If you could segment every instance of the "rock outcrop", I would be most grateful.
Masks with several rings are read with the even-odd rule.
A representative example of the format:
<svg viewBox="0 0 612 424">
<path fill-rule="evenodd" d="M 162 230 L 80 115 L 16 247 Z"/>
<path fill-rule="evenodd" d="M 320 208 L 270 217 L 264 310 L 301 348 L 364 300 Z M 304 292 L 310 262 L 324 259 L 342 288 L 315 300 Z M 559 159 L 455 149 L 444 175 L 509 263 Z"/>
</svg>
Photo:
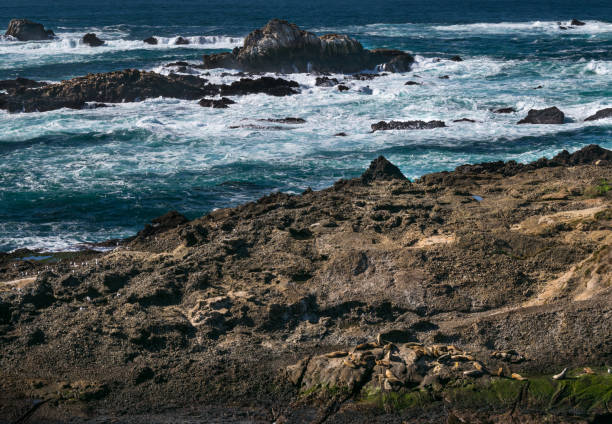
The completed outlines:
<svg viewBox="0 0 612 424">
<path fill-rule="evenodd" d="M 54 38 L 56 34 L 51 30 L 46 30 L 42 24 L 36 23 L 26 19 L 12 19 L 5 34 L 5 35 L 14 37 L 20 41 L 33 41 L 48 40 Z"/>
<path fill-rule="evenodd" d="M 377 131 L 390 130 L 413 130 L 432 129 L 437 128 L 446 127 L 445 122 L 437 120 L 433 120 L 428 122 L 424 121 L 417 120 L 413 121 L 381 121 L 377 123 L 370 125 L 373 132 Z"/>
<path fill-rule="evenodd" d="M 126 70 L 99 74 L 93 74 L 34 89 L 25 89 L 10 91 L 6 94 L 0 94 L 0 108 L 12 112 L 43 112 L 63 108 L 82 109 L 87 102 L 108 103 L 134 102 L 157 97 L 164 97 L 188 100 L 196 100 L 208 96 L 227 96 L 263 93 L 275 96 L 283 96 L 298 93 L 299 83 L 278 78 L 264 77 L 256 79 L 242 79 L 231 84 L 207 84 L 206 80 L 190 75 L 171 74 L 167 76 L 152 72 L 133 70 Z"/>
<path fill-rule="evenodd" d="M 151 45 L 157 45 L 158 43 L 158 39 L 154 37 L 151 36 L 143 40 L 144 43 Z"/>
<path fill-rule="evenodd" d="M 612 108 L 606 108 L 596 112 L 596 113 L 586 118 L 585 121 L 593 121 L 602 119 L 611 118 L 612 116 Z"/>
<path fill-rule="evenodd" d="M 219 99 L 206 99 L 206 98 L 199 101 L 199 105 L 203 107 L 218 108 L 228 108 L 229 106 L 230 105 L 235 103 L 234 101 L 228 98 L 224 97 L 223 97 Z"/>
<path fill-rule="evenodd" d="M 47 83 L 43 82 L 36 81 L 20 77 L 19 77 L 14 80 L 4 80 L 0 81 L 0 90 L 6 90 L 10 92 L 13 91 L 22 91 L 28 88 L 38 88 L 47 85 Z"/>
<path fill-rule="evenodd" d="M 104 41 L 98 38 L 96 34 L 92 33 L 88 33 L 83 36 L 82 40 L 83 44 L 89 45 L 91 47 L 98 47 L 104 45 L 105 43 Z"/>
<path fill-rule="evenodd" d="M 533 109 L 529 110 L 528 115 L 523 119 L 518 122 L 518 124 L 563 124 L 565 116 L 563 112 L 556 107 L 549 107 L 551 108 L 541 109 L 542 110 Z"/>
<path fill-rule="evenodd" d="M 232 52 L 204 56 L 204 68 L 226 68 L 260 72 L 281 72 L 285 73 L 302 72 L 329 72 L 352 73 L 374 68 L 379 65 L 384 69 L 394 72 L 406 72 L 414 61 L 412 56 L 404 52 L 395 50 L 367 50 L 356 40 L 345 35 L 333 34 L 317 36 L 283 20 L 273 19 L 262 28 L 251 32 L 246 38 L 242 47 L 235 48 Z"/>
</svg>

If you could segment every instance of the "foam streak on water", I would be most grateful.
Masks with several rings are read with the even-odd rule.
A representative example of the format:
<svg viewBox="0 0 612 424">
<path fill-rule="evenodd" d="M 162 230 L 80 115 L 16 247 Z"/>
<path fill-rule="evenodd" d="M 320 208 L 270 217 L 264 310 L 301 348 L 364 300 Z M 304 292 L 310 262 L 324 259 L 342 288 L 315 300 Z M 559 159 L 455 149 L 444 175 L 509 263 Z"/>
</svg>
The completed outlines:
<svg viewBox="0 0 612 424">
<path fill-rule="evenodd" d="M 430 24 L 425 23 L 342 25 L 311 29 L 352 33 L 368 47 L 400 48 L 416 53 L 417 62 L 410 74 L 392 74 L 368 81 L 347 80 L 350 91 L 342 93 L 333 88 L 315 86 L 315 75 L 301 74 L 285 76 L 301 83 L 301 94 L 283 98 L 255 95 L 234 98 L 237 103 L 224 110 L 202 108 L 195 102 L 160 98 L 102 109 L 10 115 L 0 111 L 0 251 L 23 247 L 65 249 L 83 243 L 130 235 L 153 217 L 175 208 L 193 218 L 213 209 L 247 201 L 274 190 L 298 193 L 308 187 L 323 188 L 339 178 L 358 176 L 372 159 L 383 153 L 411 179 L 428 172 L 450 169 L 463 163 L 513 159 L 524 162 L 594 143 L 612 149 L 612 119 L 584 123 L 584 118 L 612 104 L 612 23 L 589 19 L 586 26 L 562 32 L 555 21 L 533 21 L 500 23 Z M 200 54 L 238 46 L 245 34 L 204 28 L 170 34 L 154 27 L 147 29 L 149 34 L 164 34 L 158 46 L 147 46 L 126 26 L 63 28 L 55 41 L 35 43 L 0 40 L 0 79 L 19 75 L 52 81 L 92 71 L 106 71 L 129 66 L 169 73 L 161 64 L 177 60 L 201 61 Z M 391 120 L 444 120 L 449 127 L 434 130 L 370 132 L 372 122 Z M 530 109 L 557 106 L 566 113 L 566 125 L 515 125 Z M 280 125 L 283 130 L 252 127 L 269 125 L 259 119 L 289 117 L 305 118 L 304 125 Z M 77 39 L 89 31 L 97 32 L 108 44 L 96 49 L 81 45 Z M 216 69 L 203 76 L 213 82 L 232 82 L 235 78 Z M 173 45 L 173 38 L 180 34 L 193 41 L 187 47 Z M 514 107 L 517 113 L 495 115 L 490 109 Z M 462 63 L 445 59 L 459 53 Z M 476 123 L 452 122 L 462 118 L 474 119 Z M 417 81 L 420 85 L 405 86 L 406 81 Z M 333 136 L 344 131 L 348 137 Z"/>
</svg>

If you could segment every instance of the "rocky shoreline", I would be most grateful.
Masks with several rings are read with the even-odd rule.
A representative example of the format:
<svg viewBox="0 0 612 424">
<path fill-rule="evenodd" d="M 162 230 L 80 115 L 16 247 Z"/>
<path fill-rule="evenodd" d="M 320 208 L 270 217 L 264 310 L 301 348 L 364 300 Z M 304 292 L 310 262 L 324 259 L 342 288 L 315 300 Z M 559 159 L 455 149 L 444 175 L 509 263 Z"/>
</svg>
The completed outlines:
<svg viewBox="0 0 612 424">
<path fill-rule="evenodd" d="M 235 208 L 220 209 L 191 222 L 175 211 L 159 218 L 132 238 L 108 242 L 117 248 L 109 252 L 36 253 L 21 251 L 0 255 L 0 370 L 0 416 L 10 423 L 29 413 L 40 422 L 116 420 L 123 422 L 173 422 L 179 419 L 207 419 L 220 422 L 432 422 L 603 422 L 610 417 L 612 330 L 612 151 L 592 146 L 528 164 L 498 162 L 461 166 L 454 171 L 430 174 L 412 182 L 382 156 L 358 179 L 341 180 L 328 189 L 295 195 L 276 193 Z"/>
</svg>

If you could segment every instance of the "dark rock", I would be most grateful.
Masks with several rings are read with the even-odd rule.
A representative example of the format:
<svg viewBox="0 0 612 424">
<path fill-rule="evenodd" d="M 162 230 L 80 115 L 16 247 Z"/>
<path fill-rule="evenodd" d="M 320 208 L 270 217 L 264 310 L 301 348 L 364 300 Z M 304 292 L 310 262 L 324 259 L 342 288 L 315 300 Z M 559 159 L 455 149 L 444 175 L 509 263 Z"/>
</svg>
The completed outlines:
<svg viewBox="0 0 612 424">
<path fill-rule="evenodd" d="M 570 25 L 575 26 L 582 26 L 586 25 L 586 23 L 576 19 L 572 19 L 572 22 L 571 20 Z"/>
<path fill-rule="evenodd" d="M 249 79 L 243 78 L 238 81 L 235 81 L 227 87 L 227 85 L 221 86 L 221 95 L 240 95 L 258 93 L 263 93 L 274 96 L 285 96 L 299 93 L 296 89 L 300 86 L 297 82 L 285 80 L 280 78 L 266 77 L 262 77 L 258 79 Z"/>
<path fill-rule="evenodd" d="M 286 118 L 275 118 L 261 119 L 260 121 L 277 123 L 288 124 L 301 124 L 306 123 L 306 120 L 302 118 L 288 117 Z"/>
<path fill-rule="evenodd" d="M 150 45 L 157 45 L 158 43 L 158 42 L 157 38 L 153 37 L 149 37 L 149 38 L 144 39 L 143 42 Z"/>
<path fill-rule="evenodd" d="M 534 87 L 534 91 L 536 89 L 541 89 L 544 87 L 542 85 L 538 85 L 540 86 Z"/>
<path fill-rule="evenodd" d="M 413 121 L 388 121 L 390 122 L 382 121 L 371 125 L 372 132 L 383 130 L 409 130 L 432 129 L 436 128 L 447 127 L 443 121 L 433 120 L 428 122 L 417 120 Z"/>
<path fill-rule="evenodd" d="M 105 42 L 101 40 L 93 33 L 88 33 L 82 38 L 82 42 L 92 47 L 96 47 L 104 45 Z"/>
<path fill-rule="evenodd" d="M 135 370 L 133 381 L 135 385 L 138 385 L 154 378 L 155 374 L 153 370 L 149 367 L 146 366 Z"/>
<path fill-rule="evenodd" d="M 571 29 L 565 26 L 559 26 L 559 29 L 562 30 L 566 30 Z"/>
<path fill-rule="evenodd" d="M 365 183 L 369 183 L 373 181 L 385 181 L 397 179 L 398 180 L 407 180 L 407 179 L 398 168 L 381 155 L 376 159 L 372 161 L 368 169 L 361 175 L 361 181 Z"/>
<path fill-rule="evenodd" d="M 228 108 L 230 104 L 235 104 L 235 102 L 229 98 L 223 97 L 220 99 L 202 99 L 199 101 L 199 105 L 203 107 L 220 108 Z"/>
<path fill-rule="evenodd" d="M 44 86 L 48 84 L 44 82 L 40 82 L 24 78 L 19 77 L 14 80 L 4 80 L 0 81 L 0 90 L 7 90 L 7 91 L 23 89 L 28 88 L 36 88 Z"/>
<path fill-rule="evenodd" d="M 564 150 L 550 160 L 553 162 L 563 165 L 570 166 L 592 164 L 600 160 L 611 162 L 612 160 L 612 151 L 603 148 L 597 145 L 591 144 L 571 154 L 565 150 Z"/>
<path fill-rule="evenodd" d="M 551 107 L 541 110 L 531 109 L 528 113 L 527 117 L 519 121 L 518 124 L 564 124 L 564 113 L 556 107 Z"/>
<path fill-rule="evenodd" d="M 456 55 L 452 57 L 451 56 L 450 60 L 456 62 L 462 62 L 463 60 L 460 56 Z"/>
<path fill-rule="evenodd" d="M 506 108 L 502 108 L 494 110 L 493 109 L 493 113 L 500 114 L 504 114 L 515 113 L 516 111 L 516 109 L 512 107 L 508 107 Z"/>
<path fill-rule="evenodd" d="M 338 80 L 336 78 L 322 77 L 317 77 L 316 80 L 315 85 L 318 86 L 331 87 L 338 84 Z"/>
<path fill-rule="evenodd" d="M 593 115 L 586 118 L 585 121 L 591 121 L 608 118 L 612 117 L 612 108 L 606 108 L 601 110 L 600 110 Z"/>
<path fill-rule="evenodd" d="M 12 19 L 5 34 L 5 35 L 14 37 L 20 41 L 31 41 L 46 40 L 54 38 L 55 34 L 52 30 L 45 30 L 44 25 L 30 21 L 26 19 Z"/>
<path fill-rule="evenodd" d="M 448 75 L 443 75 L 445 76 L 440 76 L 439 79 L 450 79 L 450 76 Z"/>
<path fill-rule="evenodd" d="M 174 62 L 166 64 L 165 67 L 185 67 L 189 66 L 189 63 L 184 61 L 176 61 L 178 62 Z"/>
<path fill-rule="evenodd" d="M 356 40 L 342 34 L 327 34 L 319 37 L 312 33 L 302 30 L 294 24 L 281 20 L 273 19 L 262 28 L 251 32 L 245 39 L 243 46 L 235 48 L 231 53 L 221 53 L 204 56 L 203 60 L 205 68 L 230 68 L 248 71 L 293 73 L 294 72 L 335 72 L 352 73 L 374 68 L 379 65 L 390 70 L 403 72 L 409 69 L 414 60 L 412 56 L 404 52 L 395 50 L 367 50 Z"/>
<path fill-rule="evenodd" d="M 423 84 L 413 81 L 408 81 L 403 85 L 410 86 L 421 85 Z"/>
<path fill-rule="evenodd" d="M 189 45 L 190 43 L 190 41 L 180 36 L 175 40 L 174 44 L 177 45 Z"/>
<path fill-rule="evenodd" d="M 340 132 L 335 134 L 334 135 L 334 136 L 339 137 L 344 137 L 348 135 L 344 132 Z"/>
<path fill-rule="evenodd" d="M 463 118 L 454 120 L 452 121 L 457 123 L 460 122 L 468 122 L 473 123 L 477 121 L 467 118 Z"/>
<path fill-rule="evenodd" d="M 337 87 L 338 91 L 342 92 L 344 91 L 348 91 L 349 89 L 349 87 L 345 85 L 338 85 Z"/>
<path fill-rule="evenodd" d="M 171 211 L 161 216 L 153 219 L 152 218 L 151 224 L 147 224 L 144 229 L 137 233 L 136 238 L 144 238 L 159 234 L 189 222 L 189 220 L 183 215 L 175 211 Z"/>
</svg>

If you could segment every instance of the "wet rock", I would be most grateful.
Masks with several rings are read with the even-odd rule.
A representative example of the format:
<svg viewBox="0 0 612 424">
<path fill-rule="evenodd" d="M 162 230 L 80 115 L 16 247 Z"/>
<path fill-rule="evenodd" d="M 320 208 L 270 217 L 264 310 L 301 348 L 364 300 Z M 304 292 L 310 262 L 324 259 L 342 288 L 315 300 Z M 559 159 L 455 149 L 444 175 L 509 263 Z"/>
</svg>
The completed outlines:
<svg viewBox="0 0 612 424">
<path fill-rule="evenodd" d="M 88 33 L 82 38 L 82 42 L 87 45 L 91 47 L 98 47 L 104 45 L 105 43 L 104 41 L 98 38 L 96 34 L 92 33 Z"/>
<path fill-rule="evenodd" d="M 175 40 L 174 44 L 177 45 L 189 45 L 190 43 L 190 41 L 180 36 Z"/>
<path fill-rule="evenodd" d="M 56 36 L 52 30 L 46 30 L 42 24 L 36 23 L 26 19 L 12 19 L 5 34 L 5 35 L 14 37 L 20 41 L 35 41 L 52 39 Z"/>
<path fill-rule="evenodd" d="M 593 121 L 601 119 L 611 118 L 612 116 L 612 108 L 606 108 L 596 112 L 595 114 L 590 116 L 585 119 L 585 121 Z"/>
<path fill-rule="evenodd" d="M 149 37 L 145 39 L 144 38 L 143 42 L 150 45 L 157 45 L 158 43 L 158 39 L 154 37 Z"/>
<path fill-rule="evenodd" d="M 44 82 L 40 82 L 24 78 L 19 77 L 14 80 L 4 80 L 0 81 L 0 90 L 14 91 L 15 90 L 22 90 L 28 88 L 36 88 L 44 86 L 48 84 Z"/>
<path fill-rule="evenodd" d="M 390 162 L 383 156 L 379 156 L 378 158 L 371 162 L 370 167 L 361 175 L 361 181 L 365 183 L 370 183 L 374 181 L 405 180 L 408 180 L 401 172 L 398 167 L 397 167 Z"/>
<path fill-rule="evenodd" d="M 586 25 L 586 23 L 581 21 L 577 19 L 572 19 L 570 23 L 570 25 L 575 26 L 582 26 Z"/>
<path fill-rule="evenodd" d="M 500 114 L 504 114 L 515 113 L 516 111 L 516 109 L 512 107 L 508 107 L 506 108 L 502 108 L 493 110 L 493 113 Z"/>
<path fill-rule="evenodd" d="M 344 132 L 340 132 L 335 134 L 334 135 L 334 136 L 339 137 L 345 137 L 348 135 Z"/>
<path fill-rule="evenodd" d="M 286 118 L 274 118 L 260 119 L 260 121 L 267 122 L 279 123 L 284 124 L 290 124 L 294 125 L 307 123 L 306 122 L 306 120 L 302 118 L 288 117 Z"/>
<path fill-rule="evenodd" d="M 460 56 L 456 55 L 450 58 L 451 61 L 458 62 L 462 62 L 463 60 Z"/>
<path fill-rule="evenodd" d="M 408 81 L 403 85 L 410 86 L 421 85 L 423 84 L 413 81 Z"/>
<path fill-rule="evenodd" d="M 450 76 L 448 75 L 443 75 L 445 76 L 440 76 L 439 79 L 450 79 Z"/>
<path fill-rule="evenodd" d="M 467 118 L 460 118 L 462 119 L 457 119 L 452 121 L 456 123 L 463 122 L 467 122 L 472 123 L 476 122 L 475 120 Z"/>
<path fill-rule="evenodd" d="M 202 59 L 206 68 L 230 68 L 248 71 L 293 73 L 294 72 L 335 72 L 352 73 L 374 68 L 378 65 L 402 72 L 409 69 L 414 60 L 411 55 L 404 52 L 392 50 L 367 50 L 356 40 L 341 34 L 328 34 L 319 36 L 301 29 L 295 25 L 283 20 L 273 19 L 262 28 L 251 32 L 245 39 L 243 46 L 236 48 L 230 53 L 207 55 Z"/>
<path fill-rule="evenodd" d="M 428 122 L 417 120 L 413 121 L 391 121 L 387 122 L 385 121 L 381 121 L 377 123 L 370 125 L 373 132 L 377 131 L 388 130 L 415 130 L 432 129 L 436 128 L 447 127 L 443 121 L 433 120 Z"/>
<path fill-rule="evenodd" d="M 203 107 L 218 108 L 228 108 L 230 104 L 235 104 L 235 101 L 225 97 L 220 98 L 222 99 L 202 99 L 199 101 L 199 105 Z"/>
<path fill-rule="evenodd" d="M 262 93 L 274 96 L 285 96 L 299 93 L 297 89 L 299 86 L 298 82 L 285 80 L 281 78 L 266 77 L 262 77 L 258 79 L 251 79 L 243 78 L 228 85 L 221 86 L 220 94 L 224 96 L 231 95 L 240 95 Z"/>
<path fill-rule="evenodd" d="M 337 87 L 338 91 L 342 92 L 350 90 L 349 89 L 349 87 L 345 85 L 338 85 Z"/>
<path fill-rule="evenodd" d="M 540 110 L 532 109 L 528 112 L 527 116 L 516 124 L 563 124 L 565 116 L 562 111 L 555 107 L 552 107 Z"/>
<path fill-rule="evenodd" d="M 315 86 L 332 87 L 340 82 L 335 78 L 324 77 L 326 76 L 322 77 L 317 77 L 316 79 Z"/>
</svg>

